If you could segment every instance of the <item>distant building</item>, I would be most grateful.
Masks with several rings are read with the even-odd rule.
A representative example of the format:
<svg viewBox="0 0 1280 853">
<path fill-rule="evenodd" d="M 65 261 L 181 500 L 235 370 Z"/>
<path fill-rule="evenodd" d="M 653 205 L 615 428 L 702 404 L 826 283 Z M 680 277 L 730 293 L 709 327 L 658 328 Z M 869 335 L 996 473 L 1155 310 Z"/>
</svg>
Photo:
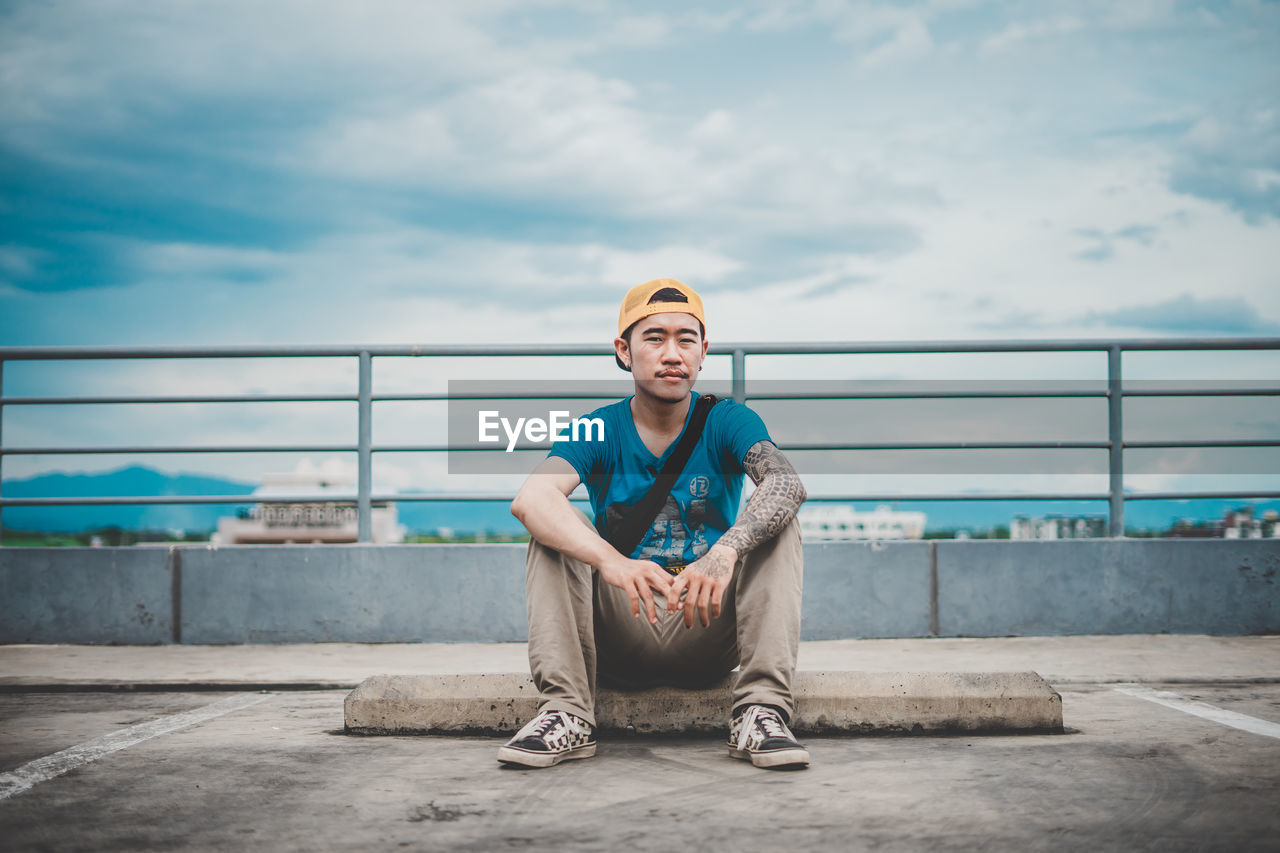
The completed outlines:
<svg viewBox="0 0 1280 853">
<path fill-rule="evenodd" d="M 1182 518 L 1174 521 L 1170 528 L 1161 535 L 1166 538 L 1222 538 L 1222 531 L 1220 521 L 1202 522 L 1188 518 Z"/>
<path fill-rule="evenodd" d="M 1191 519 L 1178 519 L 1163 536 L 1174 538 L 1212 538 L 1245 539 L 1280 538 L 1280 514 L 1273 510 L 1266 510 L 1260 518 L 1255 517 L 1254 507 L 1249 506 L 1238 509 L 1227 511 L 1221 520 L 1202 522 Z"/>
<path fill-rule="evenodd" d="M 926 513 L 915 511 L 896 511 L 887 506 L 880 506 L 871 512 L 858 512 L 846 504 L 827 505 L 819 504 L 806 504 L 800 509 L 799 516 L 802 538 L 806 541 L 894 540 L 924 538 Z"/>
<path fill-rule="evenodd" d="M 1226 512 L 1222 524 L 1222 537 L 1232 539 L 1249 539 L 1272 538 L 1276 537 L 1276 511 L 1270 509 L 1260 518 L 1255 518 L 1253 506 Z"/>
<path fill-rule="evenodd" d="M 259 502 L 234 517 L 221 517 L 210 542 L 217 545 L 246 544 L 352 543 L 357 541 L 358 531 L 357 506 L 350 496 L 355 490 L 351 482 L 336 482 L 314 473 L 267 474 L 263 483 L 251 496 Z M 374 502 L 371 521 L 372 542 L 379 544 L 398 543 L 404 541 L 405 527 L 398 523 L 396 505 L 389 502 Z M 323 495 L 327 492 L 335 493 L 334 500 L 302 502 L 295 497 Z"/>
<path fill-rule="evenodd" d="M 1102 516 L 1072 516 L 1055 514 L 1042 517 L 1015 516 L 1010 527 L 1010 540 L 1044 540 L 1102 538 L 1107 537 L 1107 519 Z"/>
</svg>

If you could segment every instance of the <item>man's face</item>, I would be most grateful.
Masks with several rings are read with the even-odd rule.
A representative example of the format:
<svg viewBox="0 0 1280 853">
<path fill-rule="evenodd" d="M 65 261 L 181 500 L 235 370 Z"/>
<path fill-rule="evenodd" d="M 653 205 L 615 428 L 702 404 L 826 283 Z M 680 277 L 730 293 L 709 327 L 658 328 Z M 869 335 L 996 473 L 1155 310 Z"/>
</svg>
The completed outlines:
<svg viewBox="0 0 1280 853">
<path fill-rule="evenodd" d="M 659 313 L 643 319 L 637 323 L 630 335 L 630 342 L 620 337 L 615 340 L 615 349 L 620 359 L 631 366 L 637 391 L 667 402 L 679 402 L 687 397 L 696 379 L 709 344 L 702 339 L 697 318 L 687 313 Z"/>
</svg>

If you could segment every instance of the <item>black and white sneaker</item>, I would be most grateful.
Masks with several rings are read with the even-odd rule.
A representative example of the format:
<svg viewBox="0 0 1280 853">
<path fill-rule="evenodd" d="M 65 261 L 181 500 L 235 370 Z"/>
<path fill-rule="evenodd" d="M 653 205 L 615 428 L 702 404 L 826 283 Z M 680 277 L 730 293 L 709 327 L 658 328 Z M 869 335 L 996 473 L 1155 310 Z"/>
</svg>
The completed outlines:
<svg viewBox="0 0 1280 853">
<path fill-rule="evenodd" d="M 581 718 L 568 712 L 545 710 L 536 715 L 499 750 L 498 757 L 499 762 L 535 767 L 548 767 L 567 759 L 586 758 L 595 755 L 597 746 L 592 725 Z"/>
<path fill-rule="evenodd" d="M 809 755 L 806 749 L 797 742 L 778 711 L 771 706 L 763 705 L 750 705 L 732 719 L 728 746 L 731 757 L 750 760 L 755 767 L 808 766 Z"/>
</svg>

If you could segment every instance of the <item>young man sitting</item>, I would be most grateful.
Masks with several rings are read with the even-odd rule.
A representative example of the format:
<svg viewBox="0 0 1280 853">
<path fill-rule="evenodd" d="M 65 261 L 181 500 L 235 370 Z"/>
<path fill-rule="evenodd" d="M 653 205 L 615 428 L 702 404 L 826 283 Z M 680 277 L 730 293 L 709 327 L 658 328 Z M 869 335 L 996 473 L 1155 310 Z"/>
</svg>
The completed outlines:
<svg viewBox="0 0 1280 853">
<path fill-rule="evenodd" d="M 631 690 L 663 684 L 691 688 L 712 685 L 738 666 L 728 744 L 730 755 L 763 767 L 804 766 L 810 758 L 787 727 L 794 713 L 792 686 L 800 633 L 802 550 L 795 514 L 807 495 L 792 465 L 775 446 L 757 413 L 728 399 L 708 407 L 692 389 L 708 350 L 703 302 L 691 288 L 674 279 L 659 279 L 634 287 L 623 300 L 614 347 L 617 365 L 633 374 L 635 395 L 590 413 L 604 423 L 604 436 L 589 431 L 570 441 L 559 441 L 518 492 L 511 509 L 532 535 L 526 561 L 530 666 L 539 695 L 539 713 L 498 751 L 501 762 L 538 767 L 595 755 L 595 681 Z M 662 470 L 688 429 L 691 439 L 704 415 L 706 423 L 678 473 Z M 596 524 L 568 501 L 578 483 L 586 483 Z M 739 516 L 744 472 L 757 484 L 754 492 Z M 642 519 L 636 510 L 653 488 L 650 513 Z"/>
</svg>

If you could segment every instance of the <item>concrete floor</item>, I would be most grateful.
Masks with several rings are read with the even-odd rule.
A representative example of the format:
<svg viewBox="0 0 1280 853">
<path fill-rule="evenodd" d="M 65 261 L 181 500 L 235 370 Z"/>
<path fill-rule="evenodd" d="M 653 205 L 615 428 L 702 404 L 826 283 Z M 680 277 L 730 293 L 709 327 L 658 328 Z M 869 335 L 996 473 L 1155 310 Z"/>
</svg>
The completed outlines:
<svg viewBox="0 0 1280 853">
<path fill-rule="evenodd" d="M 326 644 L 183 646 L 0 645 L 0 691 L 97 687 L 189 689 L 352 688 L 372 674 L 415 675 L 424 674 L 528 672 L 527 644 L 522 643 Z M 885 672 L 920 671 L 1035 671 L 1054 684 L 1123 681 L 1235 681 L 1262 678 L 1280 681 L 1280 636 L 1135 635 L 973 638 L 868 639 L 801 642 L 798 665 L 801 670 Z"/>
<path fill-rule="evenodd" d="M 771 850 L 1276 850 L 1280 845 L 1280 740 L 1230 727 L 1118 692 L 1105 684 L 1060 683 L 1068 734 L 988 737 L 808 738 L 813 767 L 795 772 L 766 772 L 729 758 L 719 739 L 602 739 L 598 757 L 533 772 L 503 768 L 494 760 L 498 742 L 492 738 L 358 737 L 343 734 L 343 690 L 274 692 L 253 706 L 112 753 L 0 801 L 0 850 L 299 850 L 358 849 L 467 850 L 538 849 Z M 0 773 L 125 727 L 215 703 L 230 693 L 176 692 L 19 692 L 0 695 Z M 1258 683 L 1146 684 L 1280 724 L 1280 683 Z"/>
</svg>

